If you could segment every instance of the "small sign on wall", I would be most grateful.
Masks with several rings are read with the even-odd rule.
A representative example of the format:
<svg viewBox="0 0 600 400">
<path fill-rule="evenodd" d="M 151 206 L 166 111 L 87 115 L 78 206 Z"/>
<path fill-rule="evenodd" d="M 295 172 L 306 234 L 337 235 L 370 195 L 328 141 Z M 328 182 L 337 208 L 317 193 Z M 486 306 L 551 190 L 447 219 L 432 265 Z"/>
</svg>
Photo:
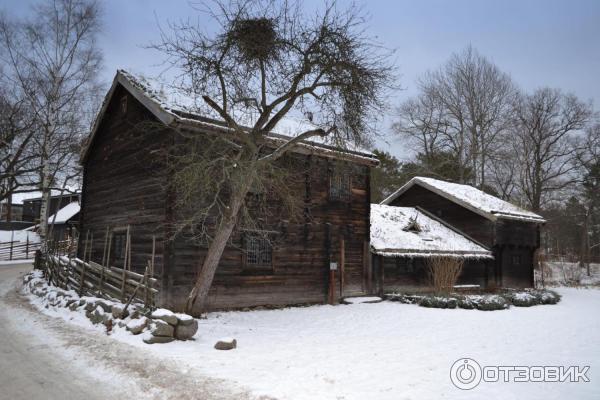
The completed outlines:
<svg viewBox="0 0 600 400">
<path fill-rule="evenodd" d="M 338 265 L 337 262 L 330 262 L 330 270 L 334 271 L 338 269 Z"/>
</svg>

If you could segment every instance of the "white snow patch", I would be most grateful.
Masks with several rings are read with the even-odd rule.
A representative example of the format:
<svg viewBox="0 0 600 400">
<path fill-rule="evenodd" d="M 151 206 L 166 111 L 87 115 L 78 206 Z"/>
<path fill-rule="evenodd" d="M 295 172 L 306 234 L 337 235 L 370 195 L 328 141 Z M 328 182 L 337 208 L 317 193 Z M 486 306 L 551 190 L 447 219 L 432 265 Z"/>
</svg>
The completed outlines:
<svg viewBox="0 0 600 400">
<path fill-rule="evenodd" d="M 62 208 L 54 215 L 48 218 L 48 223 L 52 223 L 59 224 L 65 223 L 71 218 L 80 212 L 80 204 L 77 202 L 71 202 L 71 203 Z"/>
<path fill-rule="evenodd" d="M 151 317 L 154 318 L 159 318 L 167 316 L 171 316 L 175 315 L 173 312 L 167 309 L 161 308 L 159 308 L 153 311 Z"/>
<path fill-rule="evenodd" d="M 387 301 L 375 304 L 356 304 L 352 306 L 323 306 L 242 312 L 209 313 L 206 319 L 199 319 L 199 329 L 194 341 L 180 341 L 150 346 L 143 344 L 143 335 L 134 336 L 116 326 L 110 337 L 139 347 L 142 351 L 194 368 L 204 374 L 249 388 L 255 395 L 292 400 L 334 399 L 355 400 L 373 399 L 381 400 L 445 398 L 451 400 L 473 399 L 562 398 L 593 399 L 600 398 L 600 305 L 600 290 L 561 288 L 557 290 L 563 297 L 559 304 L 526 308 L 514 307 L 505 312 L 482 312 L 458 309 L 453 310 L 431 309 Z M 482 365 L 564 365 L 589 365 L 589 383 L 483 383 L 468 393 L 453 386 L 449 378 L 450 367 L 458 358 L 471 357 Z M 83 322 L 100 335 L 104 327 L 93 326 L 83 315 L 60 308 L 41 308 L 42 312 L 63 318 L 71 323 Z M 217 341 L 233 338 L 243 345 L 232 352 L 222 352 L 212 348 Z"/>
<path fill-rule="evenodd" d="M 492 253 L 481 246 L 426 215 L 414 207 L 399 207 L 383 205 L 371 204 L 371 228 L 370 233 L 371 245 L 375 253 L 390 256 L 417 256 L 441 255 L 459 257 L 492 258 Z M 412 220 L 420 226 L 420 231 L 414 231 L 406 230 Z"/>
<path fill-rule="evenodd" d="M 382 298 L 374 296 L 367 296 L 363 297 L 347 297 L 342 300 L 346 303 L 352 304 L 373 303 L 382 301 Z"/>
<path fill-rule="evenodd" d="M 0 230 L 0 242 L 10 242 L 11 240 L 17 242 L 21 242 L 26 243 L 28 239 L 30 243 L 39 243 L 40 239 L 39 235 L 35 232 L 27 230 L 18 230 L 12 231 Z"/>
<path fill-rule="evenodd" d="M 416 183 L 459 203 L 465 204 L 471 207 L 489 214 L 495 215 L 499 217 L 528 220 L 539 222 L 545 221 L 542 216 L 526 210 L 482 191 L 472 186 L 448 182 L 426 177 L 415 177 L 397 191 L 383 201 L 382 204 L 387 204 L 397 197 L 401 193 Z"/>
</svg>

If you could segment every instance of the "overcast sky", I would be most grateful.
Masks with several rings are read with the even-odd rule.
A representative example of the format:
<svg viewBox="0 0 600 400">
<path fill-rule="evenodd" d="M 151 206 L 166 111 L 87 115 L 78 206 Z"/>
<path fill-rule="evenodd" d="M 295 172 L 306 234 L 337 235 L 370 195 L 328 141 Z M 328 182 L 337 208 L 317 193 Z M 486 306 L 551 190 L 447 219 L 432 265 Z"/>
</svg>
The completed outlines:
<svg viewBox="0 0 600 400">
<path fill-rule="evenodd" d="M 404 90 L 395 95 L 394 104 L 415 94 L 415 80 L 427 70 L 439 67 L 454 52 L 460 51 L 470 44 L 508 73 L 521 88 L 528 91 L 543 86 L 555 87 L 575 94 L 583 100 L 593 100 L 596 110 L 600 110 L 600 0 L 496 0 L 416 0 L 410 1 L 388 0 L 358 1 L 370 16 L 369 30 L 386 46 L 396 50 L 396 62 L 401 75 L 400 82 Z M 104 6 L 104 30 L 99 43 L 104 53 L 105 67 L 101 78 L 109 83 L 118 67 L 150 75 L 160 72 L 160 55 L 143 47 L 158 39 L 157 21 L 161 23 L 191 17 L 210 24 L 202 14 L 198 14 L 187 0 L 101 0 Z M 28 14 L 30 5 L 36 0 L 0 0 L 1 8 L 20 16 Z M 380 143 L 380 147 L 388 147 L 400 158 L 408 153 L 402 143 L 390 136 L 388 144 Z M 389 117 L 380 129 L 389 133 Z M 312 6 L 320 3 L 315 0 L 310 0 Z"/>
</svg>

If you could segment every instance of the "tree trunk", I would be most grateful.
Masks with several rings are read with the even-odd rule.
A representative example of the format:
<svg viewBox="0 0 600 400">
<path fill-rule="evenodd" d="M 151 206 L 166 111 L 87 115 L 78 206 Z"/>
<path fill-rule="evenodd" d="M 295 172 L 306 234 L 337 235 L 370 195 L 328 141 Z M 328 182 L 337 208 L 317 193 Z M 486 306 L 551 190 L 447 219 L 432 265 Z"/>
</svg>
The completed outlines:
<svg viewBox="0 0 600 400">
<path fill-rule="evenodd" d="M 11 222 L 12 218 L 12 193 L 8 195 L 6 203 L 7 208 L 6 219 L 7 222 Z"/>
<path fill-rule="evenodd" d="M 251 178 L 241 180 L 242 184 L 237 191 L 233 193 L 230 202 L 228 215 L 224 216 L 223 220 L 217 229 L 214 237 L 208 248 L 207 254 L 200 269 L 194 286 L 187 297 L 185 312 L 191 314 L 195 304 L 198 303 L 198 309 L 203 313 L 206 303 L 206 299 L 213 281 L 215 273 L 224 250 L 236 224 L 238 215 L 252 182 Z"/>
<path fill-rule="evenodd" d="M 48 213 L 50 205 L 50 181 L 49 171 L 48 160 L 44 161 L 42 176 L 42 195 L 40 211 L 40 235 L 45 242 L 47 240 L 48 222 Z"/>
</svg>

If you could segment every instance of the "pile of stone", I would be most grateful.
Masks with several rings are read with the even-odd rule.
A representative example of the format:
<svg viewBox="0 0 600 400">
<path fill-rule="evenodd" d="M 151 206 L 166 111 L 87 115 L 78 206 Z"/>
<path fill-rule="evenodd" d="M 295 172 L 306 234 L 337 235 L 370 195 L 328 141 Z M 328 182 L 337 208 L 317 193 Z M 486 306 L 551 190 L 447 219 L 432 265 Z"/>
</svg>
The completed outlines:
<svg viewBox="0 0 600 400">
<path fill-rule="evenodd" d="M 198 330 L 198 321 L 187 314 L 174 313 L 166 309 L 157 309 L 152 311 L 145 308 L 140 304 L 130 304 L 127 308 L 124 303 L 93 297 L 80 297 L 75 291 L 63 289 L 48 285 L 38 270 L 24 276 L 24 287 L 26 291 L 41 298 L 44 307 L 64 307 L 74 312 L 83 313 L 94 324 L 102 324 L 106 326 L 106 331 L 110 332 L 117 327 L 123 328 L 135 336 L 144 333 L 143 341 L 148 344 L 161 343 L 167 343 L 177 340 L 191 340 Z"/>
<path fill-rule="evenodd" d="M 190 340 L 198 330 L 198 321 L 192 317 L 186 314 L 174 313 L 166 309 L 157 309 L 151 313 L 150 318 L 145 318 L 146 324 L 148 330 L 144 337 L 144 342 L 149 344 L 158 343 L 167 343 L 176 340 Z"/>
</svg>

